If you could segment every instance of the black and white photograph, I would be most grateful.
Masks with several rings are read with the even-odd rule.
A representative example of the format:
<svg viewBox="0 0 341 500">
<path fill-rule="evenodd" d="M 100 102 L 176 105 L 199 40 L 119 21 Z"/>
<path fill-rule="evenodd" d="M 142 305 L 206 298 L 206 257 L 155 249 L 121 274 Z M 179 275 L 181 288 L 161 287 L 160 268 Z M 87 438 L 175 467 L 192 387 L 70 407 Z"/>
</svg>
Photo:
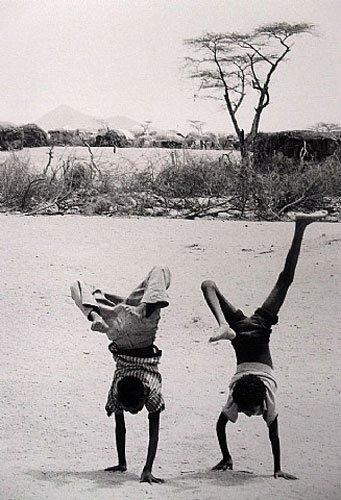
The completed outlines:
<svg viewBox="0 0 341 500">
<path fill-rule="evenodd" d="M 340 102 L 341 24 L 340 0 L 0 0 L 0 274 L 1 278 L 0 379 L 0 500 L 339 500 L 341 496 L 340 302 L 341 266 L 341 106 Z"/>
</svg>

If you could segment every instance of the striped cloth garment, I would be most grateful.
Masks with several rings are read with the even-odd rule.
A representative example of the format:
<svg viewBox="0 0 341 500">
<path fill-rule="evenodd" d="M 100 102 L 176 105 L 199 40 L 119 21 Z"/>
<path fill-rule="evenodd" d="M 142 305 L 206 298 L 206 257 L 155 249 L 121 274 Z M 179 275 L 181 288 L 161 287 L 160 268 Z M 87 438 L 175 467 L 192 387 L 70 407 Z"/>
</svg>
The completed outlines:
<svg viewBox="0 0 341 500">
<path fill-rule="evenodd" d="M 129 376 L 135 376 L 142 382 L 146 390 L 147 396 L 145 407 L 149 413 L 153 413 L 157 411 L 163 411 L 165 407 L 164 400 L 162 394 L 162 378 L 159 372 L 158 367 L 160 356 L 156 357 L 149 357 L 145 358 L 125 355 L 121 354 L 112 354 L 116 363 L 116 369 L 114 375 L 112 384 L 108 394 L 107 402 L 105 407 L 108 417 L 115 413 L 123 413 L 123 408 L 117 396 L 117 383 L 123 378 Z"/>
</svg>

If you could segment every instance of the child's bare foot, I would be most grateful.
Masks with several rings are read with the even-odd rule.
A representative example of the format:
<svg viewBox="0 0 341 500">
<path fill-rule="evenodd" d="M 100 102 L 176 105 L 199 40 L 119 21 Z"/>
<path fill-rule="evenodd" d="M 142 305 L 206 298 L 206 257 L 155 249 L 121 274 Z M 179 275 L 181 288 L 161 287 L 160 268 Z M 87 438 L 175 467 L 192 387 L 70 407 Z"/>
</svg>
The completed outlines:
<svg viewBox="0 0 341 500">
<path fill-rule="evenodd" d="M 294 219 L 296 223 L 300 223 L 306 225 L 324 218 L 329 214 L 326 210 L 321 210 L 312 213 L 308 213 L 298 212 L 294 214 Z"/>
<path fill-rule="evenodd" d="M 236 333 L 226 324 L 221 324 L 218 330 L 218 334 L 216 336 L 210 337 L 209 342 L 215 342 L 221 340 L 232 340 L 236 337 Z"/>
<path fill-rule="evenodd" d="M 105 333 L 109 330 L 109 326 L 107 324 L 100 315 L 95 312 L 92 312 L 91 318 L 92 322 L 91 326 L 91 330 L 96 331 L 103 333 Z"/>
</svg>

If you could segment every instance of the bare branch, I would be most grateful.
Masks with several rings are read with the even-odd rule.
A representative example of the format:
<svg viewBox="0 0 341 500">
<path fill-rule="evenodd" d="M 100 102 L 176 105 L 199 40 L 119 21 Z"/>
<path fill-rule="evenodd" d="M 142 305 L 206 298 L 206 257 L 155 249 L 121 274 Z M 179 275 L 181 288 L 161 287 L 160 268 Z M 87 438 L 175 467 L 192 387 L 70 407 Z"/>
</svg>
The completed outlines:
<svg viewBox="0 0 341 500">
<path fill-rule="evenodd" d="M 244 133 L 237 120 L 237 113 L 241 107 L 249 89 L 259 95 L 247 140 L 251 141 L 258 130 L 262 112 L 270 104 L 270 85 L 272 76 L 282 61 L 287 57 L 294 44 L 288 41 L 301 34 L 314 34 L 315 26 L 310 23 L 273 23 L 260 26 L 248 33 L 216 33 L 208 32 L 196 38 L 185 40 L 185 44 L 196 52 L 196 57 L 186 57 L 190 77 L 201 82 L 200 89 L 205 97 L 216 98 L 217 93 L 224 98 L 227 110 L 240 141 L 244 141 Z"/>
<path fill-rule="evenodd" d="M 51 164 L 53 158 L 54 150 L 54 145 L 50 145 L 48 149 L 48 161 L 43 171 L 43 175 L 46 175 Z"/>
</svg>

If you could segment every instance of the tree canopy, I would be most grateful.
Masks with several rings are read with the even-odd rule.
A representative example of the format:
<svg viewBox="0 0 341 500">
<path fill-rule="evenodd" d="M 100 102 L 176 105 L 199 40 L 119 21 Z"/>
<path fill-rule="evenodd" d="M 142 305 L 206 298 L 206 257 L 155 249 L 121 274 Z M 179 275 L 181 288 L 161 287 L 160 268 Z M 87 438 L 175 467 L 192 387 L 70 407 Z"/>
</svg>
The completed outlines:
<svg viewBox="0 0 341 500">
<path fill-rule="evenodd" d="M 316 28 L 310 23 L 301 23 L 291 24 L 282 22 L 262 25 L 247 33 L 232 32 L 228 33 L 219 33 L 207 32 L 198 37 L 185 40 L 185 44 L 192 49 L 195 54 L 186 58 L 187 65 L 190 77 L 200 82 L 199 91 L 203 96 L 222 100 L 224 101 L 235 131 L 238 136 L 242 152 L 258 133 L 262 112 L 270 104 L 270 85 L 273 74 L 292 49 L 294 37 L 304 34 L 313 34 Z M 247 94 L 252 91 L 257 94 L 256 104 L 252 121 L 246 137 L 237 117 L 238 111 L 241 107 Z"/>
</svg>

